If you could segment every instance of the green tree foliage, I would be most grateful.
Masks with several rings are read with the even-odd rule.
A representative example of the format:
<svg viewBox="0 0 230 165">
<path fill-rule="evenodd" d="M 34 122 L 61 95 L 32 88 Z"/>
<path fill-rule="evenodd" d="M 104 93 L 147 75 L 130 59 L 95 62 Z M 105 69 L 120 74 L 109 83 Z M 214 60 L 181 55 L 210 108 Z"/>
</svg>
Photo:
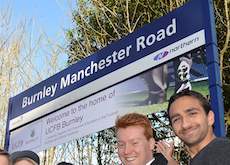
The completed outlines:
<svg viewBox="0 0 230 165">
<path fill-rule="evenodd" d="M 78 6 L 73 15 L 74 28 L 67 32 L 67 37 L 69 41 L 68 49 L 69 59 L 69 65 L 85 57 L 106 46 L 114 41 L 123 37 L 146 24 L 151 22 L 159 17 L 164 15 L 174 8 L 175 8 L 185 2 L 184 1 L 176 2 L 155 0 L 94 0 L 90 1 L 84 0 L 78 0 L 77 2 Z"/>
<path fill-rule="evenodd" d="M 228 90 L 225 92 L 224 93 L 225 97 L 228 98 L 230 98 L 230 93 L 228 92 L 230 89 L 230 43 L 230 17 L 229 19 L 230 11 L 230 2 L 224 1 L 216 1 L 215 6 L 214 4 L 216 19 L 216 25 L 219 51 L 220 53 L 220 61 L 222 80 L 224 89 Z M 225 106 L 226 104 L 226 111 L 230 106 L 230 100 L 228 99 L 226 99 Z"/>
<path fill-rule="evenodd" d="M 230 59 L 230 9 L 230 1 L 228 0 L 223 0 L 225 1 L 220 0 L 216 0 L 214 4 L 215 14 L 216 19 L 217 39 L 219 51 L 220 63 L 220 71 L 222 80 L 223 90 L 224 101 L 225 113 L 227 136 L 230 137 L 230 109 Z"/>
</svg>

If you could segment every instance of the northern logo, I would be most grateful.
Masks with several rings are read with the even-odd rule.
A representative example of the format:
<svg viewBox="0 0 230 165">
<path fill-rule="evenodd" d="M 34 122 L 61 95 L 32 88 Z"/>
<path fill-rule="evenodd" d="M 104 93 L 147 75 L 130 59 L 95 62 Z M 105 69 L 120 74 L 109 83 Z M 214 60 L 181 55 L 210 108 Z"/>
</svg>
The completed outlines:
<svg viewBox="0 0 230 165">
<path fill-rule="evenodd" d="M 158 61 L 167 56 L 169 53 L 168 51 L 163 51 L 165 52 L 162 52 L 156 55 L 153 59 L 154 61 Z"/>
</svg>

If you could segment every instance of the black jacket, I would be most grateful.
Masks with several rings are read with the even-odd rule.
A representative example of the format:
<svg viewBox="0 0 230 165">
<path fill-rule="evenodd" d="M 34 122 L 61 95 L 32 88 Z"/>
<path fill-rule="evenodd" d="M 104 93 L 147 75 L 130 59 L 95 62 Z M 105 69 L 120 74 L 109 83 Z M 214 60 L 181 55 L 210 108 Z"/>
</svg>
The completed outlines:
<svg viewBox="0 0 230 165">
<path fill-rule="evenodd" d="M 154 154 L 154 156 L 155 160 L 150 164 L 152 165 L 167 165 L 168 161 L 167 160 L 162 154 L 158 153 Z"/>
</svg>

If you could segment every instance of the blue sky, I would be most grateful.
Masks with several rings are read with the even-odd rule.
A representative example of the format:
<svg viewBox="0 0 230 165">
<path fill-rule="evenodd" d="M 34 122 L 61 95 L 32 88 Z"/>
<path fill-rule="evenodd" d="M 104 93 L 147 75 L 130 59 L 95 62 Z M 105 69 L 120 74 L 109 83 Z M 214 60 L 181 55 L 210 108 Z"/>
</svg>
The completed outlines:
<svg viewBox="0 0 230 165">
<path fill-rule="evenodd" d="M 13 19 L 15 23 L 20 20 L 23 19 L 29 20 L 32 19 L 47 33 L 49 37 L 54 37 L 64 29 L 71 27 L 71 8 L 72 8 L 76 7 L 73 5 L 75 1 L 71 0 L 0 0 L 0 9 L 8 4 L 12 7 Z"/>
<path fill-rule="evenodd" d="M 67 43 L 65 37 L 65 30 L 70 29 L 72 26 L 71 14 L 73 9 L 76 8 L 75 0 L 0 0 L 0 10 L 5 9 L 9 6 L 12 12 L 12 17 L 11 19 L 13 28 L 14 27 L 24 20 L 28 24 L 27 31 L 32 33 L 31 38 L 32 36 L 32 43 L 36 43 L 41 32 L 44 32 L 51 41 L 53 43 L 61 45 L 64 49 Z M 39 68 L 43 62 L 43 57 L 52 52 L 47 52 L 45 46 L 48 46 L 43 44 L 39 49 L 36 55 L 36 59 L 34 61 L 34 65 Z M 65 53 L 58 57 L 58 61 L 60 69 L 66 68 L 67 64 L 67 57 L 66 53 Z"/>
</svg>

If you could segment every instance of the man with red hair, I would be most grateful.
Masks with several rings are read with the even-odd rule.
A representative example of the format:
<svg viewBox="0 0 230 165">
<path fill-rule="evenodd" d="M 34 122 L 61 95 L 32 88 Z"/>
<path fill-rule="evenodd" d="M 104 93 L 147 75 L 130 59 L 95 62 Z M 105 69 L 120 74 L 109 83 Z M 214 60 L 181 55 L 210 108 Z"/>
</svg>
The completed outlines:
<svg viewBox="0 0 230 165">
<path fill-rule="evenodd" d="M 116 121 L 115 125 L 118 144 L 118 154 L 120 158 L 120 159 L 124 165 L 168 165 L 166 164 L 174 165 L 178 164 L 172 157 L 173 148 L 171 145 L 170 147 L 165 144 L 164 146 L 166 155 L 166 157 L 165 157 L 161 154 L 158 153 L 154 158 L 153 155 L 153 151 L 155 147 L 155 140 L 153 137 L 153 130 L 151 126 L 151 123 L 148 118 L 144 115 L 136 113 L 130 113 L 118 118 Z"/>
</svg>

